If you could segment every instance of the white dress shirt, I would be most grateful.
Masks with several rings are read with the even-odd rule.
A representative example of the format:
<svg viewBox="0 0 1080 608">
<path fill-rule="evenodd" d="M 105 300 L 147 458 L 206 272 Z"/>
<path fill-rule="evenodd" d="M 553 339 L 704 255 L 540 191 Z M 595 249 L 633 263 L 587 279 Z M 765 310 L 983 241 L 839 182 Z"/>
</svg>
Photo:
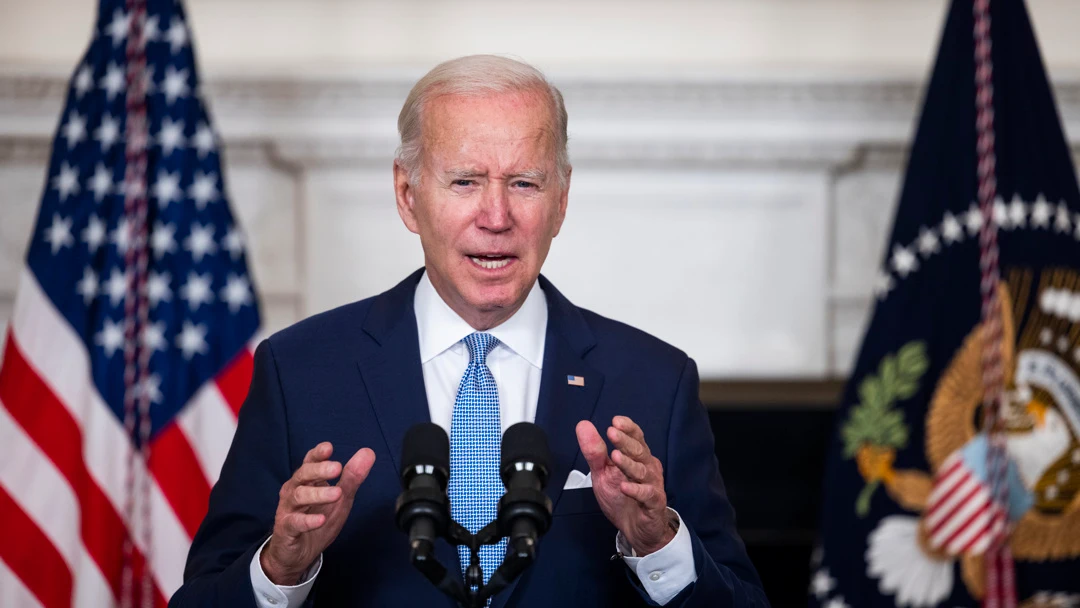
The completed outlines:
<svg viewBox="0 0 1080 608">
<path fill-rule="evenodd" d="M 546 298 L 537 281 L 518 311 L 502 324 L 486 331 L 500 341 L 487 357 L 486 362 L 497 384 L 502 430 L 522 421 L 534 422 L 540 388 L 548 315 Z M 418 284 L 414 297 L 420 356 L 431 421 L 450 432 L 453 410 L 460 382 L 469 363 L 469 351 L 462 339 L 476 331 L 444 302 L 425 273 Z M 636 557 L 620 532 L 616 538 L 616 550 L 623 554 L 625 563 L 635 572 L 651 599 L 662 606 L 697 578 L 690 537 L 680 518 L 678 533 L 668 545 L 645 557 Z M 265 575 L 259 562 L 260 548 L 249 566 L 256 602 L 262 608 L 295 608 L 304 602 L 321 567 L 322 555 L 296 586 L 275 586 Z M 593 491 L 586 488 L 565 491 Z"/>
<path fill-rule="evenodd" d="M 521 308 L 510 318 L 498 326 L 486 331 L 500 341 L 487 355 L 486 362 L 497 384 L 502 431 L 519 422 L 534 422 L 540 388 L 548 315 L 546 298 L 537 281 L 533 286 Z M 414 297 L 422 369 L 431 420 L 450 433 L 452 414 L 459 386 L 470 359 L 469 350 L 462 340 L 476 331 L 441 299 L 425 272 L 418 285 Z"/>
</svg>

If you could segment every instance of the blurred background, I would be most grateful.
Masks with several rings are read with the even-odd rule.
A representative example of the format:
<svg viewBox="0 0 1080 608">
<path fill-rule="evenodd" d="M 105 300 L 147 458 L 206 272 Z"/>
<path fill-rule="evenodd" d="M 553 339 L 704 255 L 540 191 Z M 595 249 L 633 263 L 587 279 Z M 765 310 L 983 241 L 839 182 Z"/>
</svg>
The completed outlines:
<svg viewBox="0 0 1080 608">
<path fill-rule="evenodd" d="M 248 251 L 268 333 L 322 310 L 379 293 L 422 264 L 419 242 L 401 224 L 394 208 L 391 176 L 397 113 L 413 81 L 441 60 L 472 53 L 512 54 L 544 70 L 566 95 L 574 171 L 566 226 L 554 245 L 544 273 L 576 304 L 640 327 L 685 350 L 698 361 L 720 460 L 744 537 L 776 606 L 805 605 L 810 550 L 815 539 L 826 443 L 832 435 L 838 396 L 859 346 L 919 104 L 947 7 L 944 0 L 483 1 L 387 0 L 186 0 L 206 97 L 225 148 L 226 190 L 248 238 Z M 72 72 L 90 37 L 97 3 L 92 0 L 0 0 L 0 336 L 8 318 L 43 187 L 50 147 Z M 1029 0 L 1028 5 L 1071 146 L 1080 145 L 1080 4 L 1072 0 Z"/>
</svg>

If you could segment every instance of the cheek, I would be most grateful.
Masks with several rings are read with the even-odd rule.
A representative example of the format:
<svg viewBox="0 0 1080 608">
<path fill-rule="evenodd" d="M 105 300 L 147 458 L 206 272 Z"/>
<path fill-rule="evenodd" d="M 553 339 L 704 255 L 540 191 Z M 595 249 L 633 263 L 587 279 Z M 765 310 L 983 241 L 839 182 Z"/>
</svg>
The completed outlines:
<svg viewBox="0 0 1080 608">
<path fill-rule="evenodd" d="M 437 201 L 432 204 L 426 204 L 418 215 L 421 228 L 421 238 L 432 245 L 436 245 L 442 248 L 453 248 L 457 243 L 462 232 L 467 229 L 471 222 L 464 205 L 454 205 Z"/>
<path fill-rule="evenodd" d="M 530 240 L 541 246 L 546 245 L 555 235 L 558 230 L 559 222 L 557 202 L 552 202 L 547 205 L 537 212 L 530 224 Z"/>
</svg>

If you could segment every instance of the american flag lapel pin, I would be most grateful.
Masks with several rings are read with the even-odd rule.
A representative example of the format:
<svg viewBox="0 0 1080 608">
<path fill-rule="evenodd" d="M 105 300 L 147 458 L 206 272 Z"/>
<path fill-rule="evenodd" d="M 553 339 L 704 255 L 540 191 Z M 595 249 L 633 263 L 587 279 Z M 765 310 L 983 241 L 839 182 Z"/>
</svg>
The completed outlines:
<svg viewBox="0 0 1080 608">
<path fill-rule="evenodd" d="M 573 375 L 567 375 L 567 381 L 568 385 L 575 386 L 584 387 L 585 380 L 584 377 Z"/>
</svg>

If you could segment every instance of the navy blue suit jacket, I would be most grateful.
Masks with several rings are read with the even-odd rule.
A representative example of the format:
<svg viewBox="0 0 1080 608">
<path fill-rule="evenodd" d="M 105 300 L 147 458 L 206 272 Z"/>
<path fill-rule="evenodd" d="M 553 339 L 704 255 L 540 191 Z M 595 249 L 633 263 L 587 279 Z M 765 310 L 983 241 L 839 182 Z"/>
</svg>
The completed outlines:
<svg viewBox="0 0 1080 608">
<path fill-rule="evenodd" d="M 403 437 L 409 426 L 429 419 L 412 301 L 421 270 L 386 293 L 312 317 L 272 336 L 257 348 L 252 382 L 226 462 L 210 497 L 209 510 L 192 543 L 182 587 L 172 598 L 170 606 L 255 606 L 248 564 L 272 529 L 280 487 L 300 465 L 306 452 L 321 441 L 333 442 L 335 457 L 344 461 L 362 447 L 372 447 L 378 458 L 338 538 L 324 551 L 324 562 L 307 603 L 322 606 L 434 606 L 448 608 L 454 605 L 408 563 L 406 536 L 394 525 L 394 502 L 401 489 L 398 474 Z M 547 490 L 554 506 L 552 528 L 541 540 L 536 561 L 515 584 L 494 597 L 494 608 L 632 606 L 652 604 L 623 561 L 613 560 L 616 530 L 601 512 L 591 489 L 562 490 L 570 470 L 589 471 L 576 440 L 575 425 L 588 418 L 603 432 L 615 415 L 628 415 L 642 427 L 652 452 L 663 463 L 668 504 L 679 512 L 691 535 L 698 580 L 667 605 L 689 607 L 764 607 L 768 605 L 756 573 L 735 530 L 733 514 L 717 466 L 708 418 L 699 400 L 697 367 L 686 354 L 636 329 L 573 306 L 543 277 L 539 278 L 550 308 L 536 422 L 548 436 L 555 466 Z M 456 552 L 447 542 L 439 542 L 438 559 L 460 577 Z M 584 376 L 585 387 L 567 385 L 567 375 Z"/>
</svg>

